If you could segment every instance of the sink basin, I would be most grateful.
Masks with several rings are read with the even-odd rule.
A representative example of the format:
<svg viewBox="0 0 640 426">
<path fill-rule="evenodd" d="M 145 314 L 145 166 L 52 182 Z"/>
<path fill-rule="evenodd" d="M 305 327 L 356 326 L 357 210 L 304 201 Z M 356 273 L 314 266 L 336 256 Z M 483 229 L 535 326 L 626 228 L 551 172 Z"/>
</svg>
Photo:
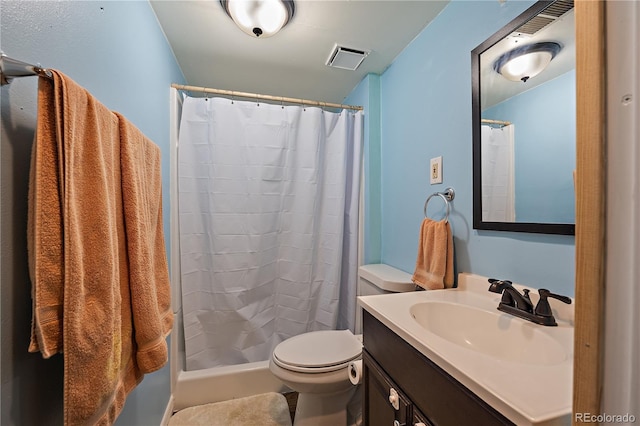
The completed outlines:
<svg viewBox="0 0 640 426">
<path fill-rule="evenodd" d="M 512 362 L 527 364 L 548 365 L 559 364 L 567 359 L 568 354 L 560 343 L 544 331 L 542 326 L 529 323 L 498 311 L 491 311 L 467 305 L 438 301 L 431 301 L 415 304 L 410 307 L 410 314 L 421 327 L 454 344 L 499 359 Z"/>
</svg>

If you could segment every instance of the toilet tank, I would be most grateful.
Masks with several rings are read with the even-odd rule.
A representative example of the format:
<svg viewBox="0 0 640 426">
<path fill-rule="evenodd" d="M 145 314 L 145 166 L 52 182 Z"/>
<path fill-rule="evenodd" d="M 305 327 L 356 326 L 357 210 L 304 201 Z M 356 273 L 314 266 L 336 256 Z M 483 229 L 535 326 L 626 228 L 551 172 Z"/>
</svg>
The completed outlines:
<svg viewBox="0 0 640 426">
<path fill-rule="evenodd" d="M 414 291 L 415 285 L 411 279 L 412 275 L 388 265 L 384 264 L 367 264 L 359 267 L 359 271 L 358 288 L 357 292 L 358 296 L 363 296 Z M 362 308 L 358 305 L 356 311 L 356 317 L 355 334 L 362 334 Z"/>
<path fill-rule="evenodd" d="M 358 295 L 368 295 L 403 292 L 415 290 L 415 285 L 411 279 L 412 275 L 388 265 L 384 264 L 371 264 L 359 266 L 359 290 Z"/>
</svg>

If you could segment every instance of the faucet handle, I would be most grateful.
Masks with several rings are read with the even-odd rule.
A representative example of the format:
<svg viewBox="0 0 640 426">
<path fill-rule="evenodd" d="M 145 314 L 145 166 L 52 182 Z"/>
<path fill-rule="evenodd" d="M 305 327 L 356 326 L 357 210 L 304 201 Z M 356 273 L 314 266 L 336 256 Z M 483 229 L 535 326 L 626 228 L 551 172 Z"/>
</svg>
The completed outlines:
<svg viewBox="0 0 640 426">
<path fill-rule="evenodd" d="M 502 293 L 505 287 L 513 285 L 512 284 L 512 282 L 508 280 L 501 280 L 493 278 L 489 278 L 488 281 L 491 285 L 490 286 L 489 291 L 496 293 Z"/>
<path fill-rule="evenodd" d="M 564 303 L 571 304 L 572 302 L 571 298 L 565 296 L 552 293 L 547 289 L 539 289 L 538 292 L 540 298 L 534 312 L 536 315 L 548 317 L 552 317 L 552 312 L 551 308 L 547 299 L 550 297 L 559 300 Z"/>
</svg>

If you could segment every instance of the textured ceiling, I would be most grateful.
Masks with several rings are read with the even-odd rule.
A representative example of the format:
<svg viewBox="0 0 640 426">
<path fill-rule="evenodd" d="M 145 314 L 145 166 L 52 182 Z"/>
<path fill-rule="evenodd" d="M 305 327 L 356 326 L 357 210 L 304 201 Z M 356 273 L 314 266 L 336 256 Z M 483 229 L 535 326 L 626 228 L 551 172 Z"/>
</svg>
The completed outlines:
<svg viewBox="0 0 640 426">
<path fill-rule="evenodd" d="M 270 38 L 256 39 L 242 32 L 225 13 L 218 0 L 181 1 L 150 0 L 151 4 L 172 48 L 189 85 L 340 103 L 367 73 L 382 73 L 405 47 L 430 23 L 449 1 L 414 0 L 410 1 L 396 0 L 297 0 L 295 14 L 292 20 L 281 32 Z M 356 71 L 327 67 L 326 62 L 336 44 L 371 52 Z"/>
</svg>

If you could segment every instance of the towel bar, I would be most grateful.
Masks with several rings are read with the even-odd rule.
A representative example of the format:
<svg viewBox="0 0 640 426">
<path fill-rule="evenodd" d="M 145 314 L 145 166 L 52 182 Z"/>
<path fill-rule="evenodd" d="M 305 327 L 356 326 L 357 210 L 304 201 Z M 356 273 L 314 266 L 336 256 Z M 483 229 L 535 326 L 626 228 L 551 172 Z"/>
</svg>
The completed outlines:
<svg viewBox="0 0 640 426">
<path fill-rule="evenodd" d="M 455 197 L 455 192 L 453 188 L 449 187 L 443 192 L 436 192 L 430 195 L 426 200 L 424 206 L 424 217 L 427 218 L 427 207 L 429 200 L 435 196 L 439 196 L 444 200 L 446 207 L 446 211 L 445 220 L 448 220 L 449 215 L 450 211 L 450 203 Z"/>
<path fill-rule="evenodd" d="M 0 85 L 10 84 L 13 78 L 17 77 L 32 76 L 36 76 L 36 75 L 49 78 L 54 78 L 50 70 L 43 68 L 38 65 L 34 65 L 18 60 L 9 57 L 0 51 Z"/>
</svg>

